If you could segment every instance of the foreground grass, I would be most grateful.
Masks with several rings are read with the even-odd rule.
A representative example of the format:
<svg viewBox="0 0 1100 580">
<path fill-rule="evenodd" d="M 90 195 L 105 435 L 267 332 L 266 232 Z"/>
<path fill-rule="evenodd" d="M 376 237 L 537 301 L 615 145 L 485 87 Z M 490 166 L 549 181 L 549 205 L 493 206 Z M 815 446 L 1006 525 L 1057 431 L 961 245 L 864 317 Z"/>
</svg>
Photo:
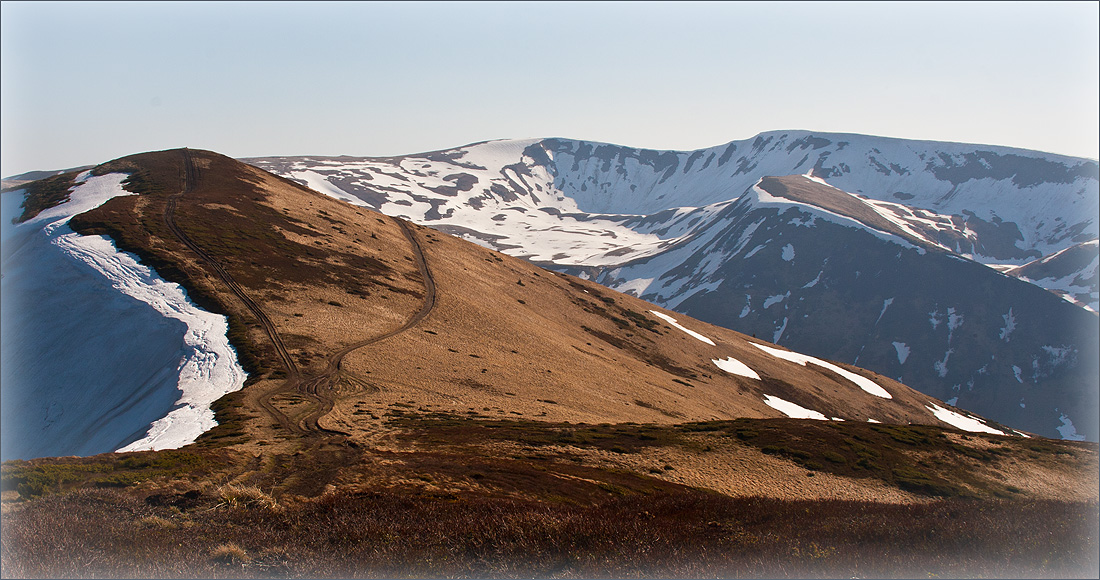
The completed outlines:
<svg viewBox="0 0 1100 580">
<path fill-rule="evenodd" d="M 728 497 L 696 491 L 616 498 L 588 505 L 471 496 L 456 500 L 394 492 L 366 494 L 333 493 L 277 504 L 258 490 L 233 490 L 144 499 L 117 489 L 85 490 L 43 498 L 8 511 L 4 519 L 1 565 L 4 577 L 495 577 L 698 577 L 702 576 L 747 577 L 1012 577 L 1096 577 L 1098 569 L 1097 505 L 1046 501 L 981 501 L 956 499 L 913 505 L 831 501 L 787 501 Z M 252 501 L 227 501 L 244 495 Z"/>
</svg>

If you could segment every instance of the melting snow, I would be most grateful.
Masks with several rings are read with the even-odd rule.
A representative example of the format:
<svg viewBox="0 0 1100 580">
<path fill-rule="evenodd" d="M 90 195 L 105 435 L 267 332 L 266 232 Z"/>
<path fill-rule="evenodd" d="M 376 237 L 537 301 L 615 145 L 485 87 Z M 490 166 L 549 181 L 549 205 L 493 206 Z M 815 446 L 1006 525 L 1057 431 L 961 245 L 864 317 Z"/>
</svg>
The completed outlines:
<svg viewBox="0 0 1100 580">
<path fill-rule="evenodd" d="M 787 244 L 782 248 L 781 257 L 783 260 L 789 262 L 793 260 L 795 256 L 794 248 L 792 244 Z"/>
<path fill-rule="evenodd" d="M 868 418 L 867 422 L 872 423 L 881 423 L 881 422 L 872 418 Z"/>
<path fill-rule="evenodd" d="M 751 257 L 761 250 L 765 248 L 765 245 L 759 245 L 755 247 L 749 252 L 749 253 L 745 255 L 743 259 L 747 259 Z"/>
<path fill-rule="evenodd" d="M 794 403 L 769 395 L 765 395 L 764 402 L 771 407 L 785 414 L 790 418 L 824 420 L 829 420 L 826 416 L 819 412 L 802 407 Z"/>
<path fill-rule="evenodd" d="M 772 342 L 778 344 L 787 326 L 788 322 L 788 317 L 784 317 L 783 321 L 781 325 L 775 332 L 773 336 Z"/>
<path fill-rule="evenodd" d="M 754 379 L 761 380 L 760 376 L 748 366 L 732 357 L 728 357 L 725 359 L 712 359 L 712 362 L 721 369 L 729 373 Z"/>
<path fill-rule="evenodd" d="M 773 295 L 764 300 L 763 307 L 766 309 L 773 305 L 781 302 L 791 295 L 789 290 L 786 294 Z"/>
<path fill-rule="evenodd" d="M 617 290 L 624 293 L 629 293 L 633 292 L 635 296 L 641 296 L 654 280 L 654 278 L 639 278 L 635 279 L 629 280 L 615 287 Z"/>
<path fill-rule="evenodd" d="M 1061 435 L 1063 439 L 1079 441 L 1085 440 L 1085 436 L 1078 434 L 1070 418 L 1065 414 L 1061 412 L 1059 419 L 1063 424 L 1055 428 Z"/>
<path fill-rule="evenodd" d="M 831 363 L 809 356 L 798 353 L 773 348 L 757 343 L 750 343 L 758 348 L 776 357 L 804 366 L 809 363 L 831 370 L 852 382 L 868 393 L 881 398 L 892 399 L 890 393 L 874 382 L 860 375 L 853 373 Z"/>
<path fill-rule="evenodd" d="M 651 313 L 666 321 L 672 326 L 679 329 L 695 338 L 712 346 L 716 345 L 712 340 L 696 332 L 686 328 L 676 322 L 676 319 L 668 315 L 656 311 L 650 310 Z"/>
<path fill-rule="evenodd" d="M 894 300 L 892 296 L 891 298 L 885 299 L 879 316 L 875 324 L 877 325 L 883 316 Z"/>
<path fill-rule="evenodd" d="M 1006 342 L 1010 342 L 1010 336 L 1015 328 L 1016 326 L 1016 321 L 1011 307 L 1009 312 L 1002 316 L 1005 326 L 1001 328 L 999 338 Z"/>
<path fill-rule="evenodd" d="M 1013 373 L 1016 379 L 1019 383 L 1023 384 L 1022 375 L 1022 369 L 1016 365 L 1012 365 Z"/>
<path fill-rule="evenodd" d="M 953 353 L 953 349 L 948 349 L 945 353 L 944 359 L 942 361 L 938 361 L 934 362 L 934 369 L 937 373 L 939 377 L 944 378 L 948 372 L 947 363 L 951 354 Z"/>
<path fill-rule="evenodd" d="M 930 403 L 925 407 L 934 414 L 936 418 L 957 428 L 971 432 L 982 432 L 1000 435 L 1006 434 L 986 425 L 981 421 L 938 406 L 933 403 Z"/>
<path fill-rule="evenodd" d="M 904 364 L 908 357 L 911 351 L 910 347 L 908 347 L 906 343 L 896 341 L 892 343 L 896 350 L 898 359 L 900 364 Z"/>
<path fill-rule="evenodd" d="M 931 325 L 933 330 L 937 330 L 938 326 L 942 321 L 941 315 L 938 309 L 929 313 L 929 321 Z"/>
<path fill-rule="evenodd" d="M 948 320 L 948 327 L 949 331 L 948 338 L 948 342 L 950 342 L 953 336 L 953 332 L 961 326 L 963 322 L 963 316 L 960 314 L 956 314 L 956 309 L 952 307 L 947 308 Z"/>
</svg>

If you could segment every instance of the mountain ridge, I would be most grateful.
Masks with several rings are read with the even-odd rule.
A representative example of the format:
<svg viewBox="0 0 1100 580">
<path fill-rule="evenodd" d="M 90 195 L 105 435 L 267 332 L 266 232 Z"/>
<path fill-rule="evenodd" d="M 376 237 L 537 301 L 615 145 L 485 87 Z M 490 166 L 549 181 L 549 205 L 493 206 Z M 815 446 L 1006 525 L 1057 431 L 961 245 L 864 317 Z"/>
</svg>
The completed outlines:
<svg viewBox="0 0 1100 580">
<path fill-rule="evenodd" d="M 253 440 L 273 437 L 261 417 L 266 414 L 283 431 L 301 435 L 317 432 L 369 438 L 383 410 L 411 398 L 424 407 L 449 406 L 474 397 L 484 409 L 553 421 L 635 421 L 658 422 L 787 416 L 793 407 L 837 419 L 945 423 L 931 410 L 946 405 L 878 375 L 869 380 L 813 358 L 785 363 L 741 334 L 699 322 L 665 314 L 644 302 L 565 275 L 549 273 L 522 260 L 492 253 L 473 244 L 357 208 L 216 154 L 193 149 L 133 155 L 98 166 L 82 176 L 113 176 L 131 195 L 118 195 L 67 220 L 72 230 L 83 235 L 106 234 L 171 280 L 184 285 L 193 301 L 228 318 L 229 334 L 249 375 L 245 389 L 228 396 L 253 414 L 253 419 L 219 419 L 220 429 Z M 890 393 L 861 400 L 851 383 L 868 380 L 890 385 Z M 736 362 L 752 369 L 755 377 L 723 370 Z"/>
<path fill-rule="evenodd" d="M 763 177 L 796 174 L 832 187 L 879 226 L 862 224 L 867 232 L 891 231 L 927 250 L 935 247 L 959 258 L 983 263 L 990 272 L 977 275 L 995 288 L 1009 283 L 999 272 L 1022 272 L 1076 246 L 1081 246 L 1057 277 L 1022 278 L 1094 314 L 1098 303 L 1097 254 L 1092 250 L 1097 228 L 1097 165 L 1094 161 L 1009 148 L 876 138 L 847 134 L 779 131 L 694 152 L 650 151 L 590 142 L 555 139 L 487 142 L 433 153 L 375 160 L 368 158 L 270 158 L 246 160 L 340 198 L 407 218 L 560 271 L 581 275 L 676 310 L 691 296 L 715 291 L 724 283 L 717 269 L 734 256 L 717 253 L 696 255 L 688 247 L 705 245 L 705 237 L 732 227 L 733 213 L 759 211 L 742 203 Z M 973 383 L 986 390 L 1023 380 L 1022 370 L 1036 366 L 1035 380 L 1046 373 L 1047 348 L 1070 348 L 1089 358 L 1091 317 L 1070 324 L 1078 336 L 1069 342 L 1036 345 L 1026 353 L 1008 343 L 978 359 L 962 360 L 946 339 L 936 360 L 924 362 L 923 376 L 906 373 L 923 390 L 966 406 L 974 402 Z M 1093 416 L 1070 418 L 1067 409 L 1092 408 L 1086 397 L 1048 410 L 1046 434 L 1082 432 L 1097 437 Z M 1001 396 L 1000 410 L 980 406 L 974 410 L 1015 422 L 1036 392 Z M 755 247 L 767 247 L 767 237 L 753 237 L 763 218 L 739 225 L 744 244 L 728 244 L 728 252 L 750 258 Z M 1007 324 L 999 318 L 1019 315 L 1023 307 L 1009 307 L 980 323 L 996 334 Z M 1022 369 L 995 380 L 984 372 L 991 356 L 1009 360 L 1004 369 Z M 797 209 L 807 217 L 795 219 L 785 228 L 813 227 L 815 204 L 802 203 Z M 914 344 L 911 338 L 897 336 L 866 346 L 888 353 L 894 343 Z M 776 313 L 765 336 L 795 320 Z M 830 321 L 816 323 L 825 334 L 850 327 Z M 941 375 L 949 359 L 966 368 L 961 374 Z M 743 332 L 761 332 L 760 327 L 738 326 L 736 317 L 723 323 Z M 798 284 L 807 285 L 828 267 L 819 265 Z M 914 334 L 925 316 L 913 314 L 908 334 Z M 714 322 L 711 313 L 700 308 L 687 313 Z M 960 309 L 959 304 L 930 305 L 928 315 L 945 308 Z M 767 288 L 769 300 L 794 288 Z M 1036 298 L 1042 309 L 1059 309 L 1051 300 Z M 1088 391 L 1095 378 L 1086 371 L 1081 389 Z M 879 372 L 896 373 L 896 368 L 882 361 Z M 879 298 L 875 311 L 897 291 Z M 836 352 L 820 351 L 813 354 L 836 358 Z M 846 362 L 862 361 L 851 351 Z M 979 318 L 962 316 L 971 327 Z M 777 255 L 771 264 L 787 263 Z M 848 339 L 833 335 L 834 344 Z"/>
<path fill-rule="evenodd" d="M 22 191 L 37 216 L 5 230 L 4 287 L 28 278 L 38 281 L 37 310 L 79 319 L 66 304 L 79 286 L 93 308 L 120 293 L 109 274 L 60 284 L 49 261 L 73 257 L 26 250 L 56 247 L 57 234 L 75 244 L 100 244 L 102 260 L 124 262 L 117 245 L 185 288 L 190 299 L 217 313 L 248 377 L 245 384 L 212 402 L 218 426 L 177 447 L 2 462 L 4 570 L 18 576 L 67 576 L 75 570 L 106 576 L 335 575 L 584 575 L 612 570 L 724 576 L 850 573 L 894 569 L 987 573 L 1023 566 L 1039 575 L 1095 568 L 1097 444 L 1046 439 L 990 421 L 866 369 L 793 351 L 394 217 L 352 205 L 212 152 L 186 149 L 132 155 Z M 111 320 L 74 320 L 72 327 L 39 329 L 59 349 L 38 351 L 33 376 L 55 379 L 59 368 L 118 371 L 180 332 L 174 325 L 137 326 L 129 314 L 112 312 Z M 15 428 L 49 439 L 52 419 L 88 415 L 87 432 L 139 425 L 111 416 L 113 400 L 76 407 L 34 390 L 17 423 L 4 416 L 4 443 Z M 52 339 L 102 337 L 116 350 L 97 361 Z M 93 377 L 113 394 L 142 396 L 142 382 L 110 372 Z M 865 230 L 826 223 L 882 243 L 863 245 L 918 254 Z M 776 249 L 781 262 L 798 262 L 808 250 L 752 247 L 758 258 Z M 22 386 L 5 373 L 0 410 L 11 413 L 9 394 Z M 5 303 L 4 372 L 9 373 L 10 313 Z M 941 325 L 960 336 L 967 327 L 951 312 Z M 183 367 L 158 360 L 162 373 Z M 943 254 L 944 261 L 984 268 Z M 728 227 L 726 237 L 752 242 Z M 149 276 L 150 287 L 170 286 Z"/>
</svg>

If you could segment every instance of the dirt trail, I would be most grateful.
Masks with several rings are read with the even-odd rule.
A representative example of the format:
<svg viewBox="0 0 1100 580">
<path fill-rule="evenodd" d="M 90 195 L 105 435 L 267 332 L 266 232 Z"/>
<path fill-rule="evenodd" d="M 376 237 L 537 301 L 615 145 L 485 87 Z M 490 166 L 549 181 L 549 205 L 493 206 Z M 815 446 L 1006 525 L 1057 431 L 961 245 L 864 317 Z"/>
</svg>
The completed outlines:
<svg viewBox="0 0 1100 580">
<path fill-rule="evenodd" d="M 180 191 L 169 197 L 164 212 L 165 223 L 176 238 L 194 252 L 217 273 L 219 277 L 257 319 L 272 342 L 287 373 L 286 381 L 273 390 L 257 398 L 260 406 L 285 429 L 296 434 L 321 433 L 349 435 L 342 431 L 322 427 L 319 422 L 334 407 L 333 389 L 341 380 L 356 381 L 353 377 L 344 376 L 341 367 L 344 357 L 352 351 L 374 344 L 410 329 L 427 317 L 434 307 L 436 299 L 436 287 L 421 246 L 412 227 L 407 222 L 395 218 L 412 248 L 417 265 L 425 285 L 425 298 L 421 309 L 398 328 L 351 344 L 329 356 L 324 370 L 316 375 L 304 377 L 288 351 L 275 326 L 260 306 L 240 286 L 218 261 L 195 243 L 180 229 L 175 220 L 175 213 L 179 200 L 185 195 L 193 191 L 200 177 L 193 162 L 190 150 L 185 149 Z M 271 401 L 278 394 L 296 392 L 309 398 L 314 404 L 314 410 L 297 423 L 276 407 Z"/>
<path fill-rule="evenodd" d="M 409 330 L 427 317 L 434 307 L 436 299 L 436 285 L 429 269 L 421 246 L 411 226 L 405 221 L 393 217 L 401 228 L 413 251 L 414 257 L 425 286 L 425 298 L 420 310 L 407 320 L 402 326 L 382 334 L 365 339 L 347 346 L 328 357 L 328 362 L 323 372 L 304 381 L 304 391 L 321 399 L 324 403 L 302 420 L 307 429 L 331 431 L 320 426 L 318 421 L 332 410 L 334 399 L 324 391 L 332 391 L 341 380 L 355 380 L 350 377 L 345 376 L 341 369 L 342 362 L 346 355 L 356 350 L 379 342 Z"/>
</svg>

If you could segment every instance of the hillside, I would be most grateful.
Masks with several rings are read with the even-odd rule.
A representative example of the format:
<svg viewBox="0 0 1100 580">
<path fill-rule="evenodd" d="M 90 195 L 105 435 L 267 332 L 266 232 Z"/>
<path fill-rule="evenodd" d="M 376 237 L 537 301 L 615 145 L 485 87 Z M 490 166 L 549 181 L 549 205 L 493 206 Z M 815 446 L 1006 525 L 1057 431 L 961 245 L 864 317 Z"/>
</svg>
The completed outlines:
<svg viewBox="0 0 1100 580">
<path fill-rule="evenodd" d="M 787 416 L 775 407 L 794 404 L 811 414 L 853 421 L 942 424 L 929 408 L 944 405 L 885 377 L 791 355 L 764 342 L 718 327 L 672 315 L 642 301 L 421 227 L 343 203 L 215 154 L 185 150 L 132 156 L 97 167 L 92 175 L 131 175 L 123 184 L 141 195 L 122 195 L 72 218 L 68 225 L 80 234 L 107 234 L 170 280 L 183 284 L 193 302 L 228 317 L 230 337 L 250 378 L 245 403 L 254 419 L 241 423 L 252 439 L 273 439 L 319 428 L 357 438 L 370 436 L 384 411 L 411 401 L 420 409 L 505 417 L 537 417 L 547 421 L 664 423 Z M 279 422 L 281 431 L 271 432 L 271 420 Z"/>
<path fill-rule="evenodd" d="M 183 286 L 187 303 L 219 316 L 247 379 L 212 402 L 218 425 L 174 449 L 9 461 L 3 464 L 5 576 L 374 575 L 698 575 L 702 572 L 751 575 L 1005 570 L 1052 574 L 1094 569 L 1097 445 L 1044 439 L 968 413 L 878 373 L 796 352 L 412 223 L 339 200 L 212 152 L 181 149 L 129 156 L 25 189 L 29 201 L 5 251 L 4 291 L 47 270 L 29 248 L 110 241 L 154 270 L 140 287 Z M 40 351 L 34 375 L 89 370 L 114 393 L 144 401 L 170 415 L 185 406 L 165 396 L 168 379 L 155 384 L 131 365 L 84 359 L 88 351 Z M 87 319 L 59 329 L 41 329 L 43 341 L 67 332 L 97 343 L 98 337 L 136 335 L 112 355 L 116 361 L 143 360 L 146 348 L 172 356 L 172 340 L 186 341 L 193 327 L 173 323 L 128 327 L 133 317 L 119 309 L 114 319 Z M 105 399 L 80 409 L 91 420 L 71 443 L 76 450 L 97 428 L 143 436 L 142 417 L 115 416 L 130 404 Z M 50 431 L 53 422 L 74 415 L 60 390 L 55 413 L 39 424 L 36 412 L 4 425 L 4 435 L 29 428 L 59 443 L 76 431 Z M 966 506 L 984 506 L 1015 537 L 1037 537 L 1031 548 L 1010 553 L 981 512 Z M 960 521 L 954 531 L 979 551 L 947 541 L 916 542 L 947 515 Z M 190 345 L 193 361 L 225 361 L 214 333 Z M 35 301 L 63 305 L 74 287 L 42 284 Z M 4 411 L 13 393 L 34 400 L 18 373 L 3 379 Z M 94 304 L 124 291 L 106 271 L 102 290 L 81 296 Z M 809 532 L 793 531 L 808 512 L 830 525 Z M 881 533 L 885 521 L 891 531 L 893 550 L 866 539 Z M 167 366 L 183 390 L 187 364 Z M 123 259 L 102 249 L 102 260 L 122 265 Z M 211 372 L 204 383 L 234 380 Z"/>
<path fill-rule="evenodd" d="M 784 130 L 693 152 L 655 151 L 561 139 L 486 142 L 443 151 L 389 158 L 276 157 L 245 160 L 329 195 L 451 233 L 557 271 L 578 275 L 675 311 L 816 356 L 851 363 L 897 379 L 925 393 L 1015 427 L 1050 436 L 1100 438 L 1097 395 L 1100 376 L 1093 353 L 1098 346 L 1096 265 L 1097 162 L 1007 148 Z M 883 308 L 913 294 L 917 277 L 928 292 L 904 308 Z M 1027 321 L 1028 331 L 1011 333 L 1018 321 Z M 758 185 L 771 192 L 761 201 Z"/>
</svg>

